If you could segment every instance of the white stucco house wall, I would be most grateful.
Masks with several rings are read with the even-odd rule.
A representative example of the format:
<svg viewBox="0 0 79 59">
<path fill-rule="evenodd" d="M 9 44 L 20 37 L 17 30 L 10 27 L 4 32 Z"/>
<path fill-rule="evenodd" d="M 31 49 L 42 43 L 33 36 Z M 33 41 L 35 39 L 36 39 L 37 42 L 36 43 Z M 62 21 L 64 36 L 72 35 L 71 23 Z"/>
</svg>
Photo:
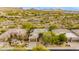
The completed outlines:
<svg viewBox="0 0 79 59">
<path fill-rule="evenodd" d="M 33 32 L 30 33 L 29 40 L 36 39 L 36 41 L 39 36 L 39 33 L 47 32 L 49 30 L 47 29 L 34 29 Z"/>
</svg>

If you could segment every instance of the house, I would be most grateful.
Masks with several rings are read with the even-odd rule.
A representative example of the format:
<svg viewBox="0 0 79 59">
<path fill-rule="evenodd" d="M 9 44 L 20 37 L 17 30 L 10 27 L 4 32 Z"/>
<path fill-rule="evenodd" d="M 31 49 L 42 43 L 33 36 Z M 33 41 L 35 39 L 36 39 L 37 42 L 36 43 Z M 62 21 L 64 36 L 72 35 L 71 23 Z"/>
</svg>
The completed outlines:
<svg viewBox="0 0 79 59">
<path fill-rule="evenodd" d="M 7 40 L 11 39 L 15 37 L 17 39 L 19 37 L 22 39 L 27 39 L 28 38 L 27 35 L 27 31 L 24 29 L 9 29 L 9 30 L 5 32 L 0 35 L 0 41 L 9 41 Z"/>
<path fill-rule="evenodd" d="M 12 21 L 8 20 L 5 21 L 0 23 L 0 26 L 6 26 L 12 25 L 16 24 Z"/>
<path fill-rule="evenodd" d="M 78 36 L 79 36 L 79 29 L 75 29 L 71 30 L 72 32 Z"/>
<path fill-rule="evenodd" d="M 40 33 L 47 32 L 49 30 L 47 29 L 34 29 L 32 33 Z"/>
<path fill-rule="evenodd" d="M 65 33 L 67 38 L 68 38 L 68 41 L 75 41 L 79 40 L 79 36 L 78 36 L 71 31 L 72 30 L 62 29 L 56 29 L 51 31 L 54 32 L 56 35 L 63 34 Z"/>
<path fill-rule="evenodd" d="M 28 36 L 27 35 L 27 31 L 24 29 L 9 29 L 9 30 L 0 35 L 0 47 L 5 47 L 3 46 L 8 47 L 9 46 L 10 48 L 11 45 L 14 46 L 18 45 L 23 46 L 21 45 L 26 45 L 28 43 L 24 40 L 27 40 Z"/>
<path fill-rule="evenodd" d="M 31 31 L 29 38 L 29 43 L 32 39 L 33 40 L 37 41 L 37 37 L 38 38 L 40 33 L 47 32 L 49 30 L 47 29 L 34 29 L 32 33 Z"/>
</svg>

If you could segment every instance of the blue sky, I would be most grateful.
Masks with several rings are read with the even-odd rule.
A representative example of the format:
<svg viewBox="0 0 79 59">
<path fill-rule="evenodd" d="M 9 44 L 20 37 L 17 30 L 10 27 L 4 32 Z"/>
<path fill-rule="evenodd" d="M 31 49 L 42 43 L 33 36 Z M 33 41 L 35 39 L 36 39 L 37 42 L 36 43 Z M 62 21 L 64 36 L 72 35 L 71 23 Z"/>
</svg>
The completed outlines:
<svg viewBox="0 0 79 59">
<path fill-rule="evenodd" d="M 79 7 L 24 7 L 24 9 L 27 9 L 32 8 L 44 10 L 45 9 L 58 9 L 69 10 L 79 10 Z"/>
</svg>

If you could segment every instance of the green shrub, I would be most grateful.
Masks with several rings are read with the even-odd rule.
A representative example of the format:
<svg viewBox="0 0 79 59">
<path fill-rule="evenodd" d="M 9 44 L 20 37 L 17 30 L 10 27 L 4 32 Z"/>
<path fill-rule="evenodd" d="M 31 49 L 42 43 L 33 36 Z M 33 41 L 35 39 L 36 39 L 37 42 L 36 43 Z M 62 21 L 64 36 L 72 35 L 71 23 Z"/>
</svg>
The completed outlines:
<svg viewBox="0 0 79 59">
<path fill-rule="evenodd" d="M 61 45 L 62 43 L 67 41 L 67 36 L 66 38 L 65 34 L 61 34 L 57 37 L 60 37 L 58 39 L 60 43 Z"/>
<path fill-rule="evenodd" d="M 15 48 L 9 50 L 13 51 L 23 51 L 27 50 L 26 47 L 13 47 Z"/>
<path fill-rule="evenodd" d="M 0 29 L 0 34 L 4 33 L 6 30 L 7 29 Z"/>
<path fill-rule="evenodd" d="M 73 24 L 72 29 L 79 29 L 79 24 L 75 24 L 77 25 L 74 25 Z"/>
<path fill-rule="evenodd" d="M 3 22 L 7 20 L 6 18 L 1 18 L 0 16 L 0 22 Z"/>
<path fill-rule="evenodd" d="M 43 42 L 47 44 L 47 43 L 50 44 L 54 44 L 58 45 L 62 44 L 67 41 L 67 36 L 66 38 L 65 34 L 55 35 L 54 33 L 48 32 L 43 34 L 43 39 L 42 37 Z"/>
<path fill-rule="evenodd" d="M 51 43 L 52 37 L 53 36 L 55 36 L 55 34 L 50 31 L 49 32 L 45 32 L 44 31 L 42 40 L 46 43 Z M 51 34 L 52 34 L 52 35 L 51 36 Z"/>
<path fill-rule="evenodd" d="M 50 41 L 51 44 L 59 44 L 58 36 L 53 36 L 51 40 Z"/>
<path fill-rule="evenodd" d="M 9 28 L 16 28 L 18 26 L 14 25 L 9 25 Z"/>
<path fill-rule="evenodd" d="M 45 46 L 41 45 L 37 45 L 37 46 L 32 48 L 33 51 L 47 51 L 48 50 Z"/>
<path fill-rule="evenodd" d="M 53 31 L 51 30 L 56 29 L 58 28 L 57 25 L 53 25 L 49 26 L 49 31 Z"/>
<path fill-rule="evenodd" d="M 26 22 L 28 23 L 23 23 L 22 25 L 24 29 L 30 29 L 34 28 L 34 25 L 32 23 Z"/>
</svg>

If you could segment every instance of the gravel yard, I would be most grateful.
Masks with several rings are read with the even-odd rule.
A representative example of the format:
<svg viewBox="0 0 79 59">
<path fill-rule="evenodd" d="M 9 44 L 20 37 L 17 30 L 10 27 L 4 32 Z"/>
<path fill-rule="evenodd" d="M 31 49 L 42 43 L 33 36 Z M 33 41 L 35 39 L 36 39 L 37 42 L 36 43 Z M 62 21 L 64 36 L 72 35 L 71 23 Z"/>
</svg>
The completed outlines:
<svg viewBox="0 0 79 59">
<path fill-rule="evenodd" d="M 69 42 L 68 45 L 69 43 L 70 47 L 67 47 L 63 45 L 64 46 L 49 46 L 48 49 L 66 49 L 64 50 L 69 49 L 77 50 L 75 49 L 79 50 L 79 42 Z"/>
</svg>

